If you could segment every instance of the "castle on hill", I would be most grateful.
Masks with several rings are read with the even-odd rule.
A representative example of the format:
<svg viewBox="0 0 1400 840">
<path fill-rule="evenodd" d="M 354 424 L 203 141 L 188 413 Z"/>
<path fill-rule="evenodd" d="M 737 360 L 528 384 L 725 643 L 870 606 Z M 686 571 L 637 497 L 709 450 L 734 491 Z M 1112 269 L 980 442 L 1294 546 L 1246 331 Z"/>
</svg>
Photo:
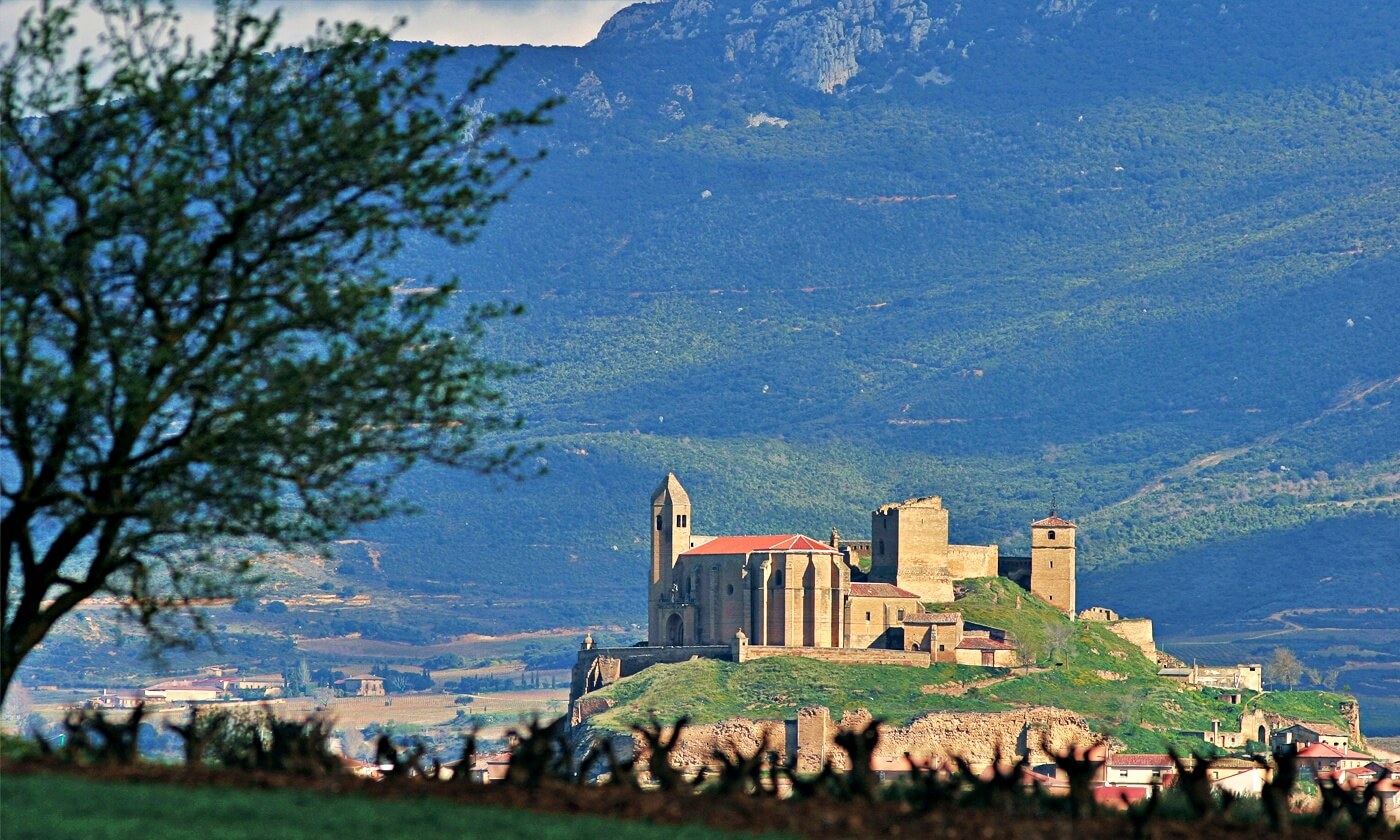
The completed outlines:
<svg viewBox="0 0 1400 840">
<path fill-rule="evenodd" d="M 932 653 L 934 661 L 960 661 L 949 642 L 965 633 L 961 626 L 940 636 L 937 614 L 923 613 L 921 603 L 954 601 L 954 582 L 967 578 L 1006 577 L 1071 616 L 1075 616 L 1075 524 L 1053 514 L 1032 524 L 1030 557 L 1003 557 L 997 545 L 959 545 L 950 542 L 949 512 L 936 495 L 883 506 L 873 511 L 870 541 L 842 541 L 834 530 L 829 544 L 800 534 L 749 536 L 700 536 L 693 531 L 691 498 L 674 474 L 668 474 L 654 492 L 651 502 L 651 569 L 648 612 L 648 647 L 726 645 L 736 638 L 761 647 L 895 650 Z M 1004 664 L 1014 647 L 987 627 L 987 640 L 971 664 Z M 861 569 L 862 554 L 870 556 L 869 571 Z"/>
<path fill-rule="evenodd" d="M 957 580 L 1003 576 L 1075 620 L 1098 622 L 1162 666 L 1157 675 L 1207 689 L 1260 691 L 1259 664 L 1187 668 L 1156 651 L 1151 619 L 1125 618 L 1101 606 L 1076 612 L 1076 525 L 1055 513 L 1031 523 L 1030 557 L 1004 556 L 997 545 L 964 545 L 951 543 L 949 513 L 937 495 L 912 499 L 872 510 L 870 540 L 844 540 L 834 529 L 826 543 L 801 534 L 706 536 L 694 533 L 691 497 L 674 474 L 668 473 L 652 495 L 648 525 L 651 546 L 647 642 L 625 647 L 599 648 L 587 636 L 574 666 L 570 697 L 570 720 L 576 725 L 614 702 L 593 692 L 654 665 L 712 658 L 739 663 L 773 656 L 797 656 L 847 664 L 875 664 L 929 667 L 933 662 L 1007 668 L 1023 664 L 1018 647 L 1005 630 L 964 620 L 955 603 Z M 1220 747 L 1252 737 L 1258 722 L 1245 717 L 1238 733 L 1217 730 L 1196 734 Z M 926 603 L 953 604 L 943 612 L 926 612 Z"/>
</svg>

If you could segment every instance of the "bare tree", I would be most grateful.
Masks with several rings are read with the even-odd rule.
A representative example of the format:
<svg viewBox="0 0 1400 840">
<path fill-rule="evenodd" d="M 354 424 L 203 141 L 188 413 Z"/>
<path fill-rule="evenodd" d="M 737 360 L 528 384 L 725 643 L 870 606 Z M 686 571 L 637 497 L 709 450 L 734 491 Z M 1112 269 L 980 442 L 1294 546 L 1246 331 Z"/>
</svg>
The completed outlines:
<svg viewBox="0 0 1400 840">
<path fill-rule="evenodd" d="M 1274 650 L 1273 655 L 1267 667 L 1269 672 L 1271 682 L 1276 684 L 1281 682 L 1287 685 L 1288 690 L 1292 690 L 1303 674 L 1303 665 L 1297 657 L 1289 648 L 1279 647 Z"/>
</svg>

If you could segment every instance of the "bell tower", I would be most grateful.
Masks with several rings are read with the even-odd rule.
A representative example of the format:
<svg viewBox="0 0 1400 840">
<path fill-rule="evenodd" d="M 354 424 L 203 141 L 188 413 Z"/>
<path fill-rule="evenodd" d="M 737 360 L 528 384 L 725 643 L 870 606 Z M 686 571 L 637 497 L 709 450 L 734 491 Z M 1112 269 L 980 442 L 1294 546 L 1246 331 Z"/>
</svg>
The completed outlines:
<svg viewBox="0 0 1400 840">
<path fill-rule="evenodd" d="M 1076 527 L 1073 523 L 1060 518 L 1052 508 L 1050 517 L 1031 523 L 1031 592 L 1074 618 L 1076 603 L 1076 552 L 1075 541 Z"/>
<path fill-rule="evenodd" d="M 652 495 L 649 527 L 651 534 L 651 572 L 649 592 L 649 604 L 648 645 L 666 645 L 659 607 L 660 602 L 671 597 L 673 584 L 679 583 L 673 575 L 678 556 L 690 548 L 691 538 L 691 504 L 688 494 L 673 473 L 668 473 Z"/>
</svg>

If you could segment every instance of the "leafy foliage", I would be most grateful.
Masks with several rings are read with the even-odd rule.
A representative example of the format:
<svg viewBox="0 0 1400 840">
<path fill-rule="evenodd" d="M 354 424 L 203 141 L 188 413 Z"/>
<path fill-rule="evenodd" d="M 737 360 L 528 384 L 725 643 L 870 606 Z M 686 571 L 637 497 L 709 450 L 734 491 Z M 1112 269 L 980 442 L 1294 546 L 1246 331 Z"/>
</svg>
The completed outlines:
<svg viewBox="0 0 1400 840">
<path fill-rule="evenodd" d="M 489 470 L 514 464 L 518 450 L 480 453 L 481 436 L 518 427 L 506 410 L 499 380 L 519 370 L 482 352 L 483 325 L 515 308 L 469 305 L 449 330 L 436 321 L 457 290 L 449 270 L 436 285 L 404 290 L 385 264 L 415 236 L 458 247 L 471 241 L 522 171 L 503 139 L 542 120 L 543 107 L 481 115 L 434 91 L 441 48 L 392 57 L 385 32 L 352 24 L 320 27 L 299 51 L 265 54 L 279 20 L 258 18 L 245 0 L 220 3 L 211 47 L 203 51 L 180 39 L 172 4 L 125 0 L 94 4 L 109 26 L 97 52 L 71 53 L 73 5 L 46 3 L 26 17 L 0 65 L 0 194 L 3 198 L 4 451 L 3 596 L 5 631 L 0 656 L 0 693 L 56 620 L 99 591 L 118 596 L 148 629 L 173 608 L 232 589 L 250 573 L 247 557 L 209 551 L 219 540 L 254 536 L 287 543 L 318 541 L 394 510 L 386 494 L 392 479 L 419 460 Z M 464 92 L 475 93 L 501 68 L 504 58 L 473 75 Z"/>
</svg>

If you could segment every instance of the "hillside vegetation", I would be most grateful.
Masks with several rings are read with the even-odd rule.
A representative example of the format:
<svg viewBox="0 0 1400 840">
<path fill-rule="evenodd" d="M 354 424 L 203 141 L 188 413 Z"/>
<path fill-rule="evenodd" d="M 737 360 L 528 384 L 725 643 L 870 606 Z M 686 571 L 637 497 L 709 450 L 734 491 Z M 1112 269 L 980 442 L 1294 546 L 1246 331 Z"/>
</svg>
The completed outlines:
<svg viewBox="0 0 1400 840">
<path fill-rule="evenodd" d="M 1247 692 L 1243 708 L 1216 699 L 1213 690 L 1199 690 L 1156 676 L 1157 665 L 1100 623 L 1074 621 L 1003 578 L 968 581 L 970 593 L 955 603 L 937 608 L 961 610 L 967 619 L 1005 629 L 1041 652 L 1035 667 L 1009 670 L 938 664 L 926 669 L 903 666 L 842 665 L 795 657 L 766 658 L 739 664 L 706 659 L 653 667 L 601 689 L 596 696 L 610 698 L 614 707 L 587 720 L 591 729 L 621 729 L 646 720 L 653 712 L 664 720 L 689 715 L 695 723 L 709 723 L 732 717 L 775 721 L 789 718 L 806 705 L 825 705 L 836 719 L 845 711 L 862 708 L 895 724 L 904 724 L 925 713 L 939 711 L 997 712 L 1028 705 L 1057 707 L 1081 713 L 1094 731 L 1117 738 L 1131 751 L 1162 752 L 1168 745 L 1204 751 L 1205 743 L 1178 735 L 1180 731 L 1209 731 L 1212 720 L 1220 720 L 1222 728 L 1237 727 L 1242 708 L 1266 710 L 1301 719 L 1347 726 L 1339 707 L 1348 697 L 1328 692 Z"/>
<path fill-rule="evenodd" d="M 422 244 L 400 267 L 420 284 L 453 268 L 465 273 L 464 301 L 501 295 L 527 303 L 529 314 L 492 337 L 499 351 L 540 365 L 513 390 L 549 474 L 500 494 L 447 473 L 424 471 L 406 489 L 426 515 L 364 534 L 383 550 L 379 573 L 356 560 L 346 568 L 406 586 L 468 587 L 493 601 L 578 599 L 600 619 L 640 621 L 647 492 L 668 468 L 690 487 L 703 533 L 866 531 L 873 506 L 919 493 L 944 495 L 958 540 L 1018 548 L 1053 496 L 1081 526 L 1084 570 L 1185 562 L 1231 539 L 1295 532 L 1314 555 L 1327 551 L 1308 526 L 1375 516 L 1400 537 L 1400 286 L 1395 285 L 1400 98 L 1392 43 L 1400 41 L 1400 7 L 1378 3 L 1345 13 L 1301 1 L 1119 10 L 1103 4 L 931 4 L 928 13 L 822 0 L 815 3 L 658 4 L 626 11 L 587 48 L 524 49 L 485 105 L 513 104 L 552 91 L 571 97 L 548 137 L 552 154 L 468 252 Z M 881 36 L 853 46 L 858 72 L 827 93 L 810 70 L 836 55 L 856 24 Z M 1261 581 L 1246 577 L 1214 581 L 1247 600 L 1270 595 Z M 1400 594 L 1358 584 L 1371 603 L 1400 606 Z M 1384 559 L 1369 553 L 1337 559 L 1347 573 Z M 486 58 L 481 50 L 460 50 L 458 76 Z M 733 46 L 750 39 L 769 48 L 762 61 Z M 532 569 L 529 592 L 517 587 L 521 568 Z M 1159 606 L 1189 616 L 1189 603 Z"/>
<path fill-rule="evenodd" d="M 585 48 L 525 48 L 472 108 L 526 106 L 556 92 L 569 98 L 544 136 L 550 154 L 466 250 L 415 240 L 396 269 L 410 287 L 461 274 L 460 306 L 504 297 L 526 304 L 527 315 L 492 332 L 488 347 L 538 368 L 510 388 L 544 475 L 501 488 L 458 472 L 421 469 L 402 488 L 422 514 L 363 531 L 340 553 L 336 584 L 455 598 L 452 613 L 423 623 L 408 610 L 336 631 L 442 640 L 459 627 L 497 631 L 644 622 L 648 493 L 669 469 L 691 490 L 697 533 L 868 533 L 870 509 L 914 495 L 941 494 L 951 511 L 954 540 L 1020 551 L 1053 499 L 1079 525 L 1081 579 L 1096 603 L 1188 628 L 1201 621 L 1237 637 L 1280 606 L 1400 608 L 1400 590 L 1384 578 L 1400 539 L 1400 184 L 1399 4 L 1371 2 L 1345 8 L 1303 0 L 1242 0 L 1225 4 L 798 2 L 794 0 L 636 5 Z M 455 93 L 492 51 L 461 48 L 440 81 Z M 1346 667 L 1369 656 L 1319 659 L 1318 668 Z"/>
</svg>

